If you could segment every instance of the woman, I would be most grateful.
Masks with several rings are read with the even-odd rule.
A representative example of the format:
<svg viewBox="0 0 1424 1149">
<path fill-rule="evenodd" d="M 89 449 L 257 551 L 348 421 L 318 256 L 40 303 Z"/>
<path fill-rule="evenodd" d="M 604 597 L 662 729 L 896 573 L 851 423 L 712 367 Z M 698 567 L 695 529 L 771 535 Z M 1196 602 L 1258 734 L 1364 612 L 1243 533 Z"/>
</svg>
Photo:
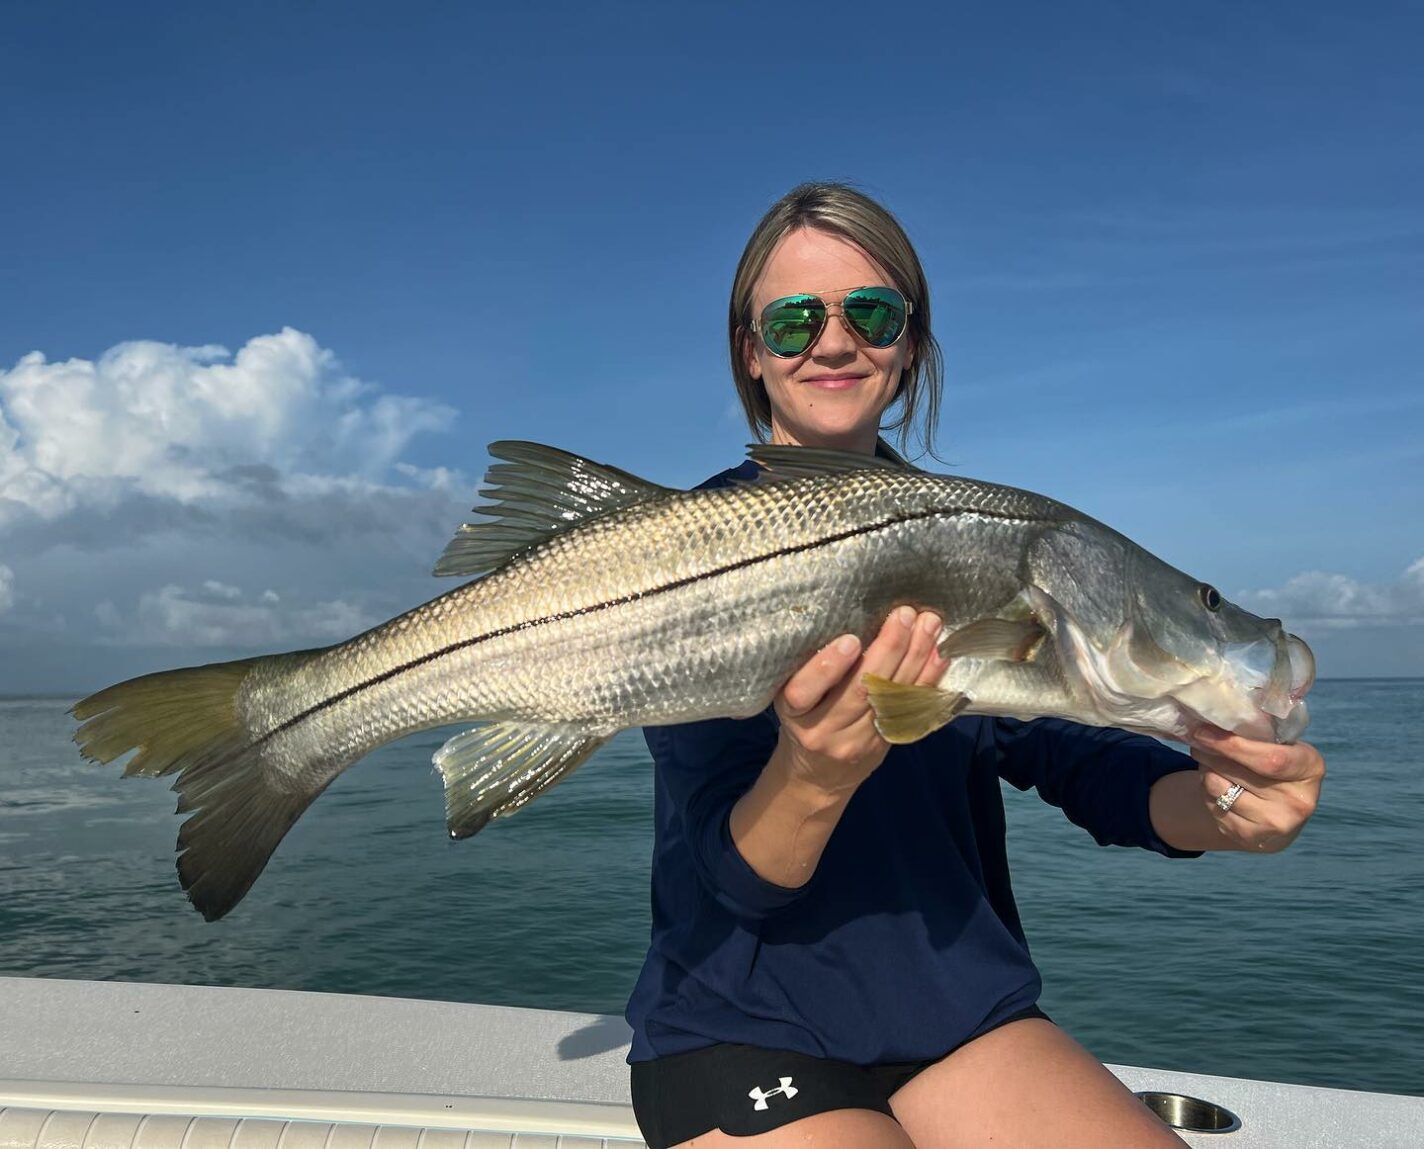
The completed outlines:
<svg viewBox="0 0 1424 1149">
<path fill-rule="evenodd" d="M 860 681 L 868 672 L 906 683 L 934 683 L 946 668 L 934 646 L 941 620 L 904 604 L 865 649 L 853 635 L 830 643 L 792 676 L 765 715 L 645 730 L 657 766 L 652 944 L 629 1008 L 634 1109 L 650 1145 L 770 1147 L 811 1143 L 872 1149 L 1183 1144 L 1093 1058 L 1037 1009 L 1040 981 L 1027 950 L 1008 880 L 999 778 L 1037 790 L 1105 844 L 1137 845 L 1176 857 L 1213 849 L 1279 850 L 1293 840 L 1315 805 L 1324 764 L 1312 747 L 1267 745 L 1224 734 L 1204 739 L 1188 758 L 1149 739 L 1061 722 L 962 717 L 919 743 L 891 748 L 877 735 Z M 799 186 L 771 209 L 749 241 L 733 285 L 729 327 L 734 376 L 753 431 L 778 443 L 890 455 L 881 428 L 933 430 L 941 379 L 923 271 L 902 229 L 881 206 L 847 186 Z M 746 463 L 705 483 L 715 487 L 754 473 Z M 1246 790 L 1224 811 L 1215 802 L 1235 781 Z"/>
</svg>

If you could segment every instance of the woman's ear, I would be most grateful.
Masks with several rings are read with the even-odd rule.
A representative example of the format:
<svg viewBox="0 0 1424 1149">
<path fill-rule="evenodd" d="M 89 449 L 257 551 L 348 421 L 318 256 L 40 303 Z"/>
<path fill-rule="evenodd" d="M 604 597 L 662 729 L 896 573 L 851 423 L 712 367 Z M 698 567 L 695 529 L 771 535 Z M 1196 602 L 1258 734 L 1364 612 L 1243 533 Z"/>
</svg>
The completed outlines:
<svg viewBox="0 0 1424 1149">
<path fill-rule="evenodd" d="M 899 398 L 903 393 L 908 382 L 908 378 L 912 370 L 914 361 L 914 348 L 912 343 L 907 343 L 906 356 L 896 383 L 895 398 Z"/>
<path fill-rule="evenodd" d="M 762 376 L 762 371 L 753 340 L 749 332 L 744 328 L 739 328 L 739 339 L 745 368 L 752 379 L 760 380 Z"/>
</svg>

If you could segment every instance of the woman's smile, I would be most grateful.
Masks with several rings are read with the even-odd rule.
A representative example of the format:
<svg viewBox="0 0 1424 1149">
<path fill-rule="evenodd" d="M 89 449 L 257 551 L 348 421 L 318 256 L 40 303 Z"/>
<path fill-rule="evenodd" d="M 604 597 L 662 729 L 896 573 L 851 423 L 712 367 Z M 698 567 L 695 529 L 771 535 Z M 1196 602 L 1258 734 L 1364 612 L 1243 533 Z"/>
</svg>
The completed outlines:
<svg viewBox="0 0 1424 1149">
<path fill-rule="evenodd" d="M 849 374 L 824 374 L 805 378 L 801 381 L 819 389 L 834 391 L 850 389 L 860 382 L 866 376 Z"/>
</svg>

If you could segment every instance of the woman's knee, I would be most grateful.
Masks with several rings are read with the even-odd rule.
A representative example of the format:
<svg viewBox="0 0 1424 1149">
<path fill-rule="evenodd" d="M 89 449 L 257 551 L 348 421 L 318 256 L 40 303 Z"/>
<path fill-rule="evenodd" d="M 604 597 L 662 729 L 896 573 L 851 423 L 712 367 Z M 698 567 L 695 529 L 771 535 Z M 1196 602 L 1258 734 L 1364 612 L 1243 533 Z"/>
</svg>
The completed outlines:
<svg viewBox="0 0 1424 1149">
<path fill-rule="evenodd" d="M 889 1101 L 898 1119 L 920 1149 L 960 1149 L 979 1146 L 1015 1145 L 1028 1149 L 1098 1149 L 1102 1145 L 1162 1149 L 1185 1144 L 1076 1041 L 1047 1020 L 1025 1019 L 995 1029 L 960 1048 L 904 1085 Z"/>
</svg>

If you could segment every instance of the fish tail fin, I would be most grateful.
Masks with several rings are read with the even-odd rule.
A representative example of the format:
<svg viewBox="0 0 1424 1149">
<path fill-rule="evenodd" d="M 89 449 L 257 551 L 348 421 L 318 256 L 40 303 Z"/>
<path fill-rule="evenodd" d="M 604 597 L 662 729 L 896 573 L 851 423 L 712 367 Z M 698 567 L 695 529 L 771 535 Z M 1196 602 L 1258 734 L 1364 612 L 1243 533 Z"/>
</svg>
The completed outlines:
<svg viewBox="0 0 1424 1149">
<path fill-rule="evenodd" d="M 104 765 L 134 749 L 123 775 L 155 777 L 177 774 L 172 789 L 179 794 L 177 813 L 192 813 L 179 829 L 177 868 L 182 885 L 194 906 L 210 921 L 223 917 L 245 895 L 290 827 L 325 787 L 301 793 L 277 784 L 261 762 L 261 738 L 245 726 L 237 707 L 238 692 L 256 664 L 273 661 L 271 656 L 149 674 L 114 685 L 78 702 L 70 712 L 83 723 L 73 735 L 83 757 Z"/>
</svg>

